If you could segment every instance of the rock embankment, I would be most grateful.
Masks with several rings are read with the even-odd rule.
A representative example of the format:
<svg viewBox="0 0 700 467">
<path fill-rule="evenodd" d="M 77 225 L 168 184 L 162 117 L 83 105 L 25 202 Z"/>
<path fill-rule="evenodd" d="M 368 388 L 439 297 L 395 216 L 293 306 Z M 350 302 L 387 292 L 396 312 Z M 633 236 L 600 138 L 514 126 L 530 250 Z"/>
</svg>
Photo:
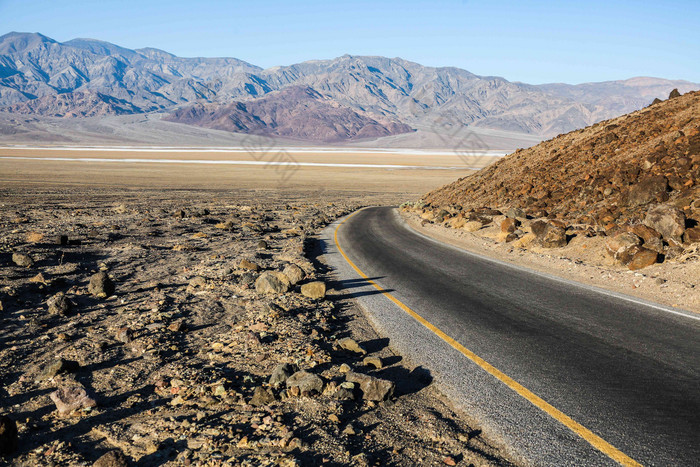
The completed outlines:
<svg viewBox="0 0 700 467">
<path fill-rule="evenodd" d="M 493 222 L 499 222 L 503 233 L 501 240 L 525 248 L 531 245 L 547 248 L 563 247 L 576 237 L 605 237 L 604 251 L 618 264 L 635 270 L 659 262 L 680 259 L 697 250 L 700 237 L 700 92 L 692 92 L 682 96 L 675 93 L 666 101 L 660 101 L 642 110 L 549 140 L 527 150 L 519 150 L 480 172 L 427 194 L 420 202 L 403 206 L 417 213 L 426 221 L 474 232 Z"/>
</svg>

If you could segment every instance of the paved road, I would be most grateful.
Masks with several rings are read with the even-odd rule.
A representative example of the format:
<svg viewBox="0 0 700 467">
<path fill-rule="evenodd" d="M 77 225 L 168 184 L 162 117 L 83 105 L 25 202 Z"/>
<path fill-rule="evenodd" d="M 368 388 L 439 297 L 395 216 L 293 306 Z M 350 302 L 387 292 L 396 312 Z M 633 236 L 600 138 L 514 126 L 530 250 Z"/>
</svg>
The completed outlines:
<svg viewBox="0 0 700 467">
<path fill-rule="evenodd" d="M 403 223 L 394 208 L 367 208 L 325 230 L 324 239 L 327 260 L 336 269 L 341 281 L 346 279 L 378 328 L 389 337 L 392 346 L 433 372 L 442 390 L 480 420 L 487 430 L 512 450 L 512 454 L 533 465 L 616 465 L 612 458 L 617 454 L 645 465 L 700 466 L 700 322 L 698 315 L 614 295 L 485 258 L 440 243 L 418 234 Z M 402 303 L 467 349 L 504 374 L 500 379 L 441 338 L 366 281 L 358 283 L 358 274 L 340 253 L 338 246 L 364 274 Z M 567 417 L 611 447 L 597 448 L 565 426 L 561 419 Z M 538 408 L 512 387 L 520 385 L 554 409 L 554 415 Z M 503 381 L 512 378 L 514 385 Z"/>
</svg>

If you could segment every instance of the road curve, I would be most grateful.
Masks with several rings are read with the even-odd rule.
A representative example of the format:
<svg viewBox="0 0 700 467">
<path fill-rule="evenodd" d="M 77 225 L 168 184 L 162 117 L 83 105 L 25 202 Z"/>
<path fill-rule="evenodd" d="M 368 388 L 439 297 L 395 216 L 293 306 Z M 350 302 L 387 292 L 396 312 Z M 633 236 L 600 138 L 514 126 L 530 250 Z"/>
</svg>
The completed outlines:
<svg viewBox="0 0 700 467">
<path fill-rule="evenodd" d="M 389 337 L 392 347 L 431 370 L 442 390 L 469 413 L 525 463 L 537 465 L 627 465 L 700 466 L 700 321 L 697 315 L 609 293 L 469 253 L 418 234 L 402 221 L 394 208 L 366 208 L 328 227 L 321 236 L 326 260 L 335 270 L 341 283 L 345 280 L 379 331 Z M 372 280 L 357 281 L 360 272 Z M 530 395 L 545 404 L 537 407 Z"/>
</svg>

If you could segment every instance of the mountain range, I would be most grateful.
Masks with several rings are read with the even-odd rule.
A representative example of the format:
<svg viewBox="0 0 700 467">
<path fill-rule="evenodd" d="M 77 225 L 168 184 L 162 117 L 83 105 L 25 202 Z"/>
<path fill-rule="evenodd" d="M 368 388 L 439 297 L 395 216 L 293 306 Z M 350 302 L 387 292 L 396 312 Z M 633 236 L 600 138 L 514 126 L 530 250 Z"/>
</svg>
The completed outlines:
<svg viewBox="0 0 700 467">
<path fill-rule="evenodd" d="M 166 121 L 235 132 L 274 136 L 303 141 L 332 143 L 372 139 L 429 129 L 448 133 L 463 127 L 549 137 L 642 108 L 657 98 L 665 98 L 674 87 L 683 93 L 700 88 L 700 84 L 684 81 L 642 77 L 624 80 L 574 85 L 564 84 L 529 85 L 492 76 L 480 76 L 455 67 L 429 67 L 398 58 L 346 55 L 330 60 L 316 60 L 265 69 L 234 58 L 182 58 L 154 48 L 130 49 L 94 39 L 75 39 L 62 43 L 40 34 L 13 32 L 0 37 L 0 113 L 69 119 L 139 114 L 158 114 Z"/>
</svg>

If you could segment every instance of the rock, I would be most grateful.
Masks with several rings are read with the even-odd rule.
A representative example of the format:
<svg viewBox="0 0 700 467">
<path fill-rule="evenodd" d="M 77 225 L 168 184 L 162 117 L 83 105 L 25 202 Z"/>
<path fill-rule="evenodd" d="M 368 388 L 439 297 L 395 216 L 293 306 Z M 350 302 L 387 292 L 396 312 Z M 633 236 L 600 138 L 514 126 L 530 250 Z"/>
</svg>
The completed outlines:
<svg viewBox="0 0 700 467">
<path fill-rule="evenodd" d="M 0 418 L 0 456 L 8 456 L 18 449 L 18 430 L 15 421 L 6 416 L 2 415 Z"/>
<path fill-rule="evenodd" d="M 257 245 L 258 249 L 265 250 L 269 249 L 269 246 L 267 242 L 263 240 L 259 240 Z"/>
<path fill-rule="evenodd" d="M 273 393 L 269 389 L 259 386 L 254 390 L 254 394 L 249 403 L 253 406 L 263 406 L 268 405 L 275 401 L 275 397 Z"/>
<path fill-rule="evenodd" d="M 700 242 L 700 227 L 693 227 L 685 230 L 683 237 L 683 241 L 688 244 Z"/>
<path fill-rule="evenodd" d="M 13 253 L 12 260 L 17 266 L 29 268 L 34 265 L 34 261 L 29 255 L 22 253 Z"/>
<path fill-rule="evenodd" d="M 63 292 L 59 292 L 47 300 L 48 310 L 49 314 L 57 315 L 66 316 L 72 311 L 72 302 L 67 298 Z"/>
<path fill-rule="evenodd" d="M 29 282 L 33 283 L 37 283 L 46 285 L 48 281 L 42 273 L 39 273 L 33 277 L 29 279 Z"/>
<path fill-rule="evenodd" d="M 60 358 L 46 365 L 39 376 L 38 380 L 41 381 L 50 379 L 56 376 L 61 373 L 69 373 L 78 371 L 80 367 L 79 363 L 75 361 Z"/>
<path fill-rule="evenodd" d="M 239 264 L 239 268 L 242 269 L 252 271 L 256 271 L 256 272 L 260 270 L 260 266 L 257 264 L 250 261 L 246 259 L 242 259 Z"/>
<path fill-rule="evenodd" d="M 168 325 L 167 329 L 172 332 L 179 333 L 184 332 L 187 328 L 185 320 L 182 318 L 177 320 L 176 320 Z"/>
<path fill-rule="evenodd" d="M 533 233 L 529 232 L 520 238 L 514 241 L 512 246 L 516 248 L 527 248 L 536 240 L 536 236 Z"/>
<path fill-rule="evenodd" d="M 606 252 L 621 264 L 626 265 L 630 262 L 636 253 L 640 250 L 641 240 L 639 237 L 632 233 L 626 232 L 621 232 L 616 235 L 608 238 L 605 244 Z"/>
<path fill-rule="evenodd" d="M 365 349 L 361 346 L 352 338 L 347 337 L 339 340 L 338 344 L 342 349 L 361 354 L 363 355 L 367 353 Z"/>
<path fill-rule="evenodd" d="M 59 412 L 59 414 L 64 415 L 80 409 L 95 407 L 96 403 L 93 399 L 88 396 L 86 390 L 80 386 L 67 386 L 65 387 L 61 387 L 57 390 L 49 394 L 49 396 L 56 406 Z"/>
<path fill-rule="evenodd" d="M 643 246 L 648 249 L 655 251 L 659 253 L 663 253 L 663 243 L 661 239 L 661 235 L 655 230 L 643 224 L 636 224 L 628 228 L 628 231 L 640 237 L 643 241 Z"/>
<path fill-rule="evenodd" d="M 502 221 L 500 226 L 501 232 L 506 233 L 514 233 L 517 228 L 521 224 L 519 220 L 514 218 L 508 217 Z"/>
<path fill-rule="evenodd" d="M 121 451 L 117 450 L 113 450 L 106 453 L 97 460 L 93 465 L 93 467 L 128 467 L 129 463 L 127 458 Z"/>
<path fill-rule="evenodd" d="M 644 205 L 654 201 L 660 202 L 668 200 L 668 180 L 662 176 L 655 176 L 644 179 L 631 187 L 628 196 L 629 205 L 636 206 Z"/>
<path fill-rule="evenodd" d="M 650 250 L 645 248 L 641 248 L 637 253 L 635 253 L 628 265 L 629 270 L 636 270 L 641 269 L 645 267 L 650 266 L 656 263 L 658 259 L 658 252 Z"/>
<path fill-rule="evenodd" d="M 513 207 L 507 210 L 505 214 L 507 218 L 526 218 L 526 214 L 525 213 L 522 209 Z"/>
<path fill-rule="evenodd" d="M 454 457 L 450 456 L 445 456 L 447 457 L 443 458 L 443 462 L 445 465 L 452 466 L 456 466 L 457 464 L 457 462 Z"/>
<path fill-rule="evenodd" d="M 273 271 L 268 271 L 261 274 L 255 282 L 256 292 L 262 294 L 281 294 L 287 292 L 290 287 L 290 283 L 286 275 L 282 273 Z"/>
<path fill-rule="evenodd" d="M 193 288 L 201 288 L 205 287 L 207 282 L 205 278 L 201 276 L 196 276 L 191 279 L 188 284 L 188 287 Z"/>
<path fill-rule="evenodd" d="M 349 436 L 356 435 L 360 430 L 351 422 L 346 425 L 346 427 L 342 430 L 342 434 L 349 435 Z"/>
<path fill-rule="evenodd" d="M 539 245 L 545 248 L 554 248 L 566 246 L 567 242 L 566 232 L 565 228 L 540 220 L 531 223 L 532 232 L 535 236 L 535 242 Z"/>
<path fill-rule="evenodd" d="M 317 375 L 302 370 L 295 373 L 287 379 L 286 386 L 289 388 L 297 387 L 301 393 L 306 393 L 310 394 L 314 392 L 320 394 L 323 392 L 323 380 Z"/>
<path fill-rule="evenodd" d="M 354 372 L 350 372 L 346 374 L 346 381 L 359 384 L 364 399 L 372 401 L 382 401 L 388 399 L 392 396 L 395 389 L 395 385 L 393 382 Z"/>
<path fill-rule="evenodd" d="M 655 98 L 650 105 L 653 105 L 663 102 L 661 99 L 657 98 Z"/>
<path fill-rule="evenodd" d="M 100 271 L 92 276 L 89 282 L 88 289 L 89 293 L 94 296 L 102 298 L 106 298 L 110 296 L 114 293 L 115 289 L 114 284 L 105 271 Z"/>
<path fill-rule="evenodd" d="M 679 210 L 671 206 L 665 205 L 658 205 L 648 210 L 644 220 L 644 224 L 660 233 L 667 241 L 672 240 L 680 243 L 683 234 L 685 230 L 685 225 L 686 219 L 684 214 Z"/>
<path fill-rule="evenodd" d="M 130 343 L 133 339 L 133 331 L 127 327 L 123 327 L 118 329 L 115 333 L 115 339 L 120 342 L 125 344 Z"/>
<path fill-rule="evenodd" d="M 55 237 L 55 243 L 61 246 L 67 246 L 69 243 L 69 237 L 66 235 L 59 235 Z"/>
<path fill-rule="evenodd" d="M 302 295 L 312 299 L 321 299 L 325 297 L 326 291 L 326 286 L 324 282 L 320 281 L 314 281 L 301 285 L 301 291 Z"/>
<path fill-rule="evenodd" d="M 470 221 L 465 223 L 463 229 L 467 231 L 468 232 L 475 232 L 479 230 L 483 227 L 483 223 L 479 221 Z"/>
<path fill-rule="evenodd" d="M 297 371 L 296 366 L 286 363 L 277 366 L 273 371 L 268 381 L 271 386 L 276 388 L 286 383 L 289 377 Z"/>
<path fill-rule="evenodd" d="M 376 369 L 380 369 L 383 367 L 383 363 L 380 357 L 374 357 L 368 356 L 370 357 L 365 357 L 363 360 L 363 365 L 368 366 L 372 366 L 376 368 Z"/>
<path fill-rule="evenodd" d="M 344 363 L 342 364 L 341 364 L 338 371 L 343 374 L 347 373 L 351 371 L 351 367 L 348 364 Z"/>
<path fill-rule="evenodd" d="M 677 88 L 675 88 L 670 92 L 669 97 L 669 99 L 678 98 L 676 97 L 681 97 L 681 95 Z"/>
<path fill-rule="evenodd" d="M 283 272 L 287 277 L 292 285 L 294 285 L 303 280 L 305 275 L 303 270 L 295 264 L 289 264 L 284 268 Z"/>
</svg>

